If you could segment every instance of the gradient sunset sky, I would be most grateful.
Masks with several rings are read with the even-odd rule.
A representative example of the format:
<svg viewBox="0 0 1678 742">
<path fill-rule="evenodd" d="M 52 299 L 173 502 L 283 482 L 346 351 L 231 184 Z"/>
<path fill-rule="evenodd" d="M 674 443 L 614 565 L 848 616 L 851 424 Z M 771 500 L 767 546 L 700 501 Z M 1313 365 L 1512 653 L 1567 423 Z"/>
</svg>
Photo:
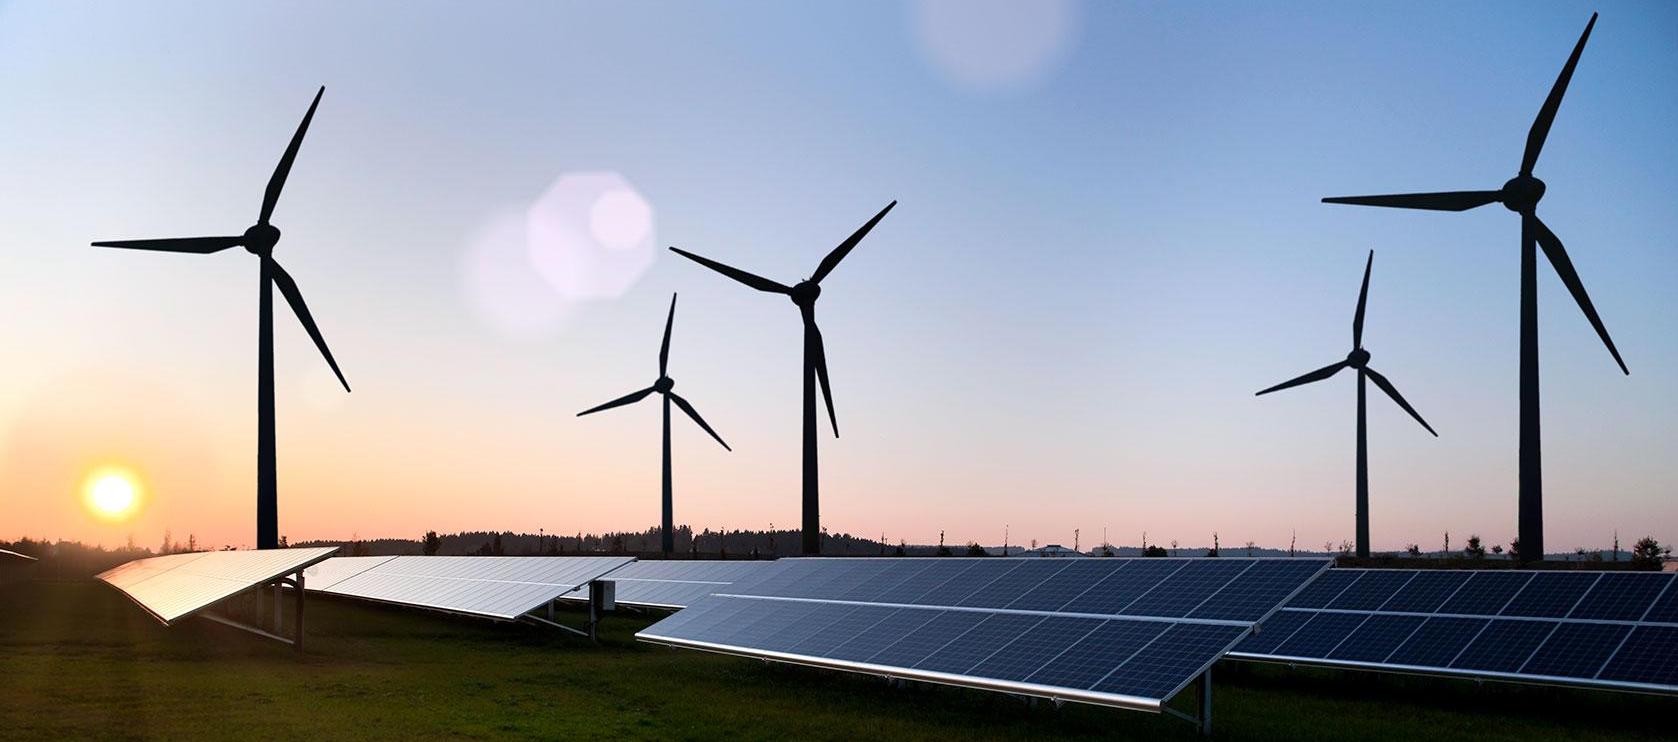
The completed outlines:
<svg viewBox="0 0 1678 742">
<path fill-rule="evenodd" d="M 1678 10 L 1672 3 L 1186 3 L 1054 2 L 86 3 L 0 2 L 0 530 L 0 535 L 156 545 L 165 529 L 212 545 L 253 543 L 257 260 L 239 250 L 202 257 L 89 248 L 91 239 L 237 234 L 253 221 L 269 174 L 318 85 L 328 87 L 273 221 L 286 233 L 278 248 L 355 391 L 345 395 L 283 303 L 276 311 L 281 531 L 293 540 L 476 529 L 563 532 L 645 528 L 658 522 L 658 406 L 650 403 L 578 420 L 575 412 L 652 383 L 666 305 L 680 291 L 670 369 L 678 388 L 736 449 L 729 454 L 681 419 L 675 430 L 676 521 L 699 528 L 795 528 L 799 517 L 799 318 L 786 299 L 752 292 L 664 250 L 672 244 L 791 284 L 889 200 L 900 204 L 825 283 L 820 308 L 842 438 L 822 437 L 823 522 L 832 531 L 915 542 L 1029 542 L 1138 543 L 1244 543 L 1315 548 L 1353 536 L 1353 376 L 1255 399 L 1254 391 L 1344 357 L 1364 257 L 1376 250 L 1366 335 L 1373 360 L 1441 434 L 1435 440 L 1382 397 L 1370 401 L 1373 548 L 1438 547 L 1443 531 L 1507 544 L 1516 522 L 1518 219 L 1498 206 L 1451 214 L 1323 206 L 1323 195 L 1496 188 L 1515 173 L 1529 124 L 1592 11 L 1602 11 L 1536 172 L 1550 187 L 1539 212 L 1563 240 L 1632 372 L 1623 377 L 1546 263 L 1539 277 L 1547 536 L 1553 552 L 1678 531 L 1678 217 L 1671 180 L 1678 167 Z M 555 204 L 570 187 L 626 194 L 633 267 L 573 274 L 565 230 L 531 227 L 576 217 Z M 88 473 L 113 464 L 136 471 L 145 487 L 142 509 L 120 523 L 91 517 L 80 492 Z"/>
</svg>

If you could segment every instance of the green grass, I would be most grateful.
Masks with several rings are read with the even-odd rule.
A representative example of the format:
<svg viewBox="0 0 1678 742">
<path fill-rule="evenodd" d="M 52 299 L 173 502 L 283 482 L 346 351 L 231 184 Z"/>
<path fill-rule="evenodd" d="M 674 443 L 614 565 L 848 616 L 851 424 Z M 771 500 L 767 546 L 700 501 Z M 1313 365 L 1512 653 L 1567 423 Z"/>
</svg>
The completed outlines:
<svg viewBox="0 0 1678 742">
<path fill-rule="evenodd" d="M 113 590 L 94 582 L 39 582 L 0 588 L 0 739 L 283 738 L 317 740 L 382 738 L 425 739 L 938 739 L 942 740 L 1199 739 L 1188 723 L 1166 716 L 1078 705 L 1027 704 L 1005 695 L 922 685 L 897 690 L 873 678 L 639 644 L 632 635 L 656 616 L 618 613 L 607 620 L 599 646 L 551 629 L 489 623 L 333 600 L 311 600 L 306 654 L 198 619 L 164 629 Z M 1215 737 L 1225 739 L 1292 740 L 1601 740 L 1669 736 L 1678 702 L 1663 698 L 1224 663 L 1215 673 Z"/>
</svg>

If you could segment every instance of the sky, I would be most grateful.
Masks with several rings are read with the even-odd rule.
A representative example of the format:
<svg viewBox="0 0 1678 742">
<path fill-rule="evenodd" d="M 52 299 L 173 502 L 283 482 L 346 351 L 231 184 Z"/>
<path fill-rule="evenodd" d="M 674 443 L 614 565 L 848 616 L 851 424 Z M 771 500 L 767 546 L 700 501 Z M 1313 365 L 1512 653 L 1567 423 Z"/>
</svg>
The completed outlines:
<svg viewBox="0 0 1678 742">
<path fill-rule="evenodd" d="M 821 437 L 823 524 L 832 531 L 913 542 L 1052 543 L 1167 543 L 1320 547 L 1353 537 L 1354 376 L 1255 398 L 1254 391 L 1345 357 L 1363 261 L 1376 251 L 1365 338 L 1372 360 L 1441 435 L 1434 439 L 1383 397 L 1369 400 L 1373 548 L 1512 539 L 1516 520 L 1518 219 L 1495 205 L 1460 214 L 1324 206 L 1326 195 L 1496 188 L 1515 173 L 1531 121 L 1592 10 L 1602 12 L 1536 170 L 1549 186 L 1539 213 L 1563 240 L 1632 373 L 1623 377 L 1547 264 L 1539 276 L 1547 542 L 1552 552 L 1678 534 L 1678 220 L 1669 184 L 1678 167 L 1678 7 L 1668 3 L 1225 3 L 1041 2 L 181 3 L 41 2 L 0 3 L 0 446 L 0 534 L 156 546 L 165 530 L 210 545 L 254 543 L 256 260 L 241 250 L 201 256 L 89 248 L 90 240 L 239 233 L 254 220 L 270 172 L 318 86 L 327 88 L 277 210 L 278 259 L 296 279 L 354 392 L 344 394 L 294 318 L 276 308 L 280 530 L 290 538 L 417 537 L 426 530 L 592 531 L 645 528 L 658 523 L 659 406 L 650 402 L 579 419 L 575 412 L 651 384 L 669 297 L 678 291 L 670 376 L 734 451 L 678 418 L 674 435 L 676 522 L 699 528 L 795 528 L 799 520 L 800 320 L 784 298 L 754 292 L 664 250 L 672 244 L 790 284 L 890 200 L 899 204 L 824 283 L 819 311 L 842 438 Z M 119 521 L 90 515 L 83 484 L 106 466 L 129 470 L 142 486 L 139 509 Z"/>
</svg>

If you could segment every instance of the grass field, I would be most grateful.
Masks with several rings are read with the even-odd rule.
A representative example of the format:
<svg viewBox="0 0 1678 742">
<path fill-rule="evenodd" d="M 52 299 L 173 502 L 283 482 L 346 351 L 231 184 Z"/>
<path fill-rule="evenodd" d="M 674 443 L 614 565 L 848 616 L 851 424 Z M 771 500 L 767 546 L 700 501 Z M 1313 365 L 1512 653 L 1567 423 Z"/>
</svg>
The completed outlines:
<svg viewBox="0 0 1678 742">
<path fill-rule="evenodd" d="M 109 587 L 93 582 L 42 582 L 0 587 L 0 739 L 275 738 L 320 740 L 384 738 L 707 739 L 939 739 L 943 740 L 1200 739 L 1191 726 L 1167 716 L 1068 704 L 1031 706 L 1004 695 L 922 685 L 892 689 L 878 679 L 639 644 L 632 635 L 656 616 L 617 613 L 606 622 L 599 646 L 546 628 L 496 624 L 325 599 L 310 601 L 307 654 L 198 619 L 166 630 Z M 1215 671 L 1215 738 L 1266 740 L 1598 740 L 1670 737 L 1678 701 L 1652 697 L 1245 665 L 1226 662 Z"/>
</svg>

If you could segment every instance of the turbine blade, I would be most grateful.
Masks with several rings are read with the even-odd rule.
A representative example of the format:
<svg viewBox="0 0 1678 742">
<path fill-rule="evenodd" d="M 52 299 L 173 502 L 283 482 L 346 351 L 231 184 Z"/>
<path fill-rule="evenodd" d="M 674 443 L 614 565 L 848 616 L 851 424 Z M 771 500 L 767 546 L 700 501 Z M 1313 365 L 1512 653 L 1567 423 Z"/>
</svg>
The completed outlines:
<svg viewBox="0 0 1678 742">
<path fill-rule="evenodd" d="M 243 237 L 239 236 L 210 237 L 126 240 L 92 242 L 92 246 L 123 248 L 184 253 L 209 254 L 241 245 Z"/>
<path fill-rule="evenodd" d="M 1587 25 L 1539 112 L 1529 132 L 1520 173 L 1524 175 L 1530 175 L 1535 166 L 1563 97 L 1598 15 L 1593 13 Z"/>
<path fill-rule="evenodd" d="M 1254 396 L 1259 396 L 1293 387 L 1326 379 L 1334 375 L 1340 370 L 1348 366 L 1347 361 L 1340 361 L 1257 392 Z"/>
<path fill-rule="evenodd" d="M 1368 258 L 1353 322 L 1354 348 L 1361 348 L 1367 296 L 1373 259 L 1373 250 L 1371 250 Z"/>
<path fill-rule="evenodd" d="M 792 292 L 790 288 L 774 281 L 682 250 L 674 247 L 669 247 L 672 251 L 757 290 L 766 292 L 786 294 Z"/>
<path fill-rule="evenodd" d="M 309 335 L 347 392 L 350 388 L 309 311 L 294 280 L 275 260 L 267 258 L 274 283 L 288 302 Z"/>
<path fill-rule="evenodd" d="M 301 144 L 324 91 L 324 86 L 321 86 L 277 166 L 267 186 L 258 223 L 268 224 L 271 216 L 288 176 Z"/>
<path fill-rule="evenodd" d="M 639 401 L 656 390 L 652 387 L 648 387 L 578 413 L 579 417 L 605 410 L 630 404 Z"/>
<path fill-rule="evenodd" d="M 671 400 L 722 446 L 727 450 L 732 451 L 731 447 L 708 425 L 690 403 L 675 393 L 670 391 L 669 396 Z"/>
<path fill-rule="evenodd" d="M 1536 215 L 1530 215 L 1536 234 L 1536 238 L 1544 253 L 1562 281 L 1623 372 L 1629 376 L 1629 371 L 1596 310 L 1562 243 Z"/>
<path fill-rule="evenodd" d="M 1363 370 L 1366 375 L 1394 401 L 1434 436 L 1438 437 L 1437 433 L 1399 393 L 1393 385 L 1383 375 L 1366 366 Z"/>
<path fill-rule="evenodd" d="M 659 372 L 661 376 L 666 375 L 673 322 L 674 311 L 676 304 L 676 294 L 673 293 L 659 357 Z"/>
<path fill-rule="evenodd" d="M 806 307 L 805 318 L 807 341 L 812 344 L 814 369 L 817 376 L 835 437 L 839 437 L 835 411 L 831 393 L 823 337 L 813 318 L 813 309 Z"/>
<path fill-rule="evenodd" d="M 827 255 L 821 262 L 810 280 L 817 283 L 824 279 L 896 204 L 895 199 Z"/>
<path fill-rule="evenodd" d="M 1456 191 L 1446 192 L 1342 197 L 1329 197 L 1321 199 L 1325 203 L 1448 211 L 1463 211 L 1498 201 L 1501 195 L 1499 191 Z"/>
</svg>

